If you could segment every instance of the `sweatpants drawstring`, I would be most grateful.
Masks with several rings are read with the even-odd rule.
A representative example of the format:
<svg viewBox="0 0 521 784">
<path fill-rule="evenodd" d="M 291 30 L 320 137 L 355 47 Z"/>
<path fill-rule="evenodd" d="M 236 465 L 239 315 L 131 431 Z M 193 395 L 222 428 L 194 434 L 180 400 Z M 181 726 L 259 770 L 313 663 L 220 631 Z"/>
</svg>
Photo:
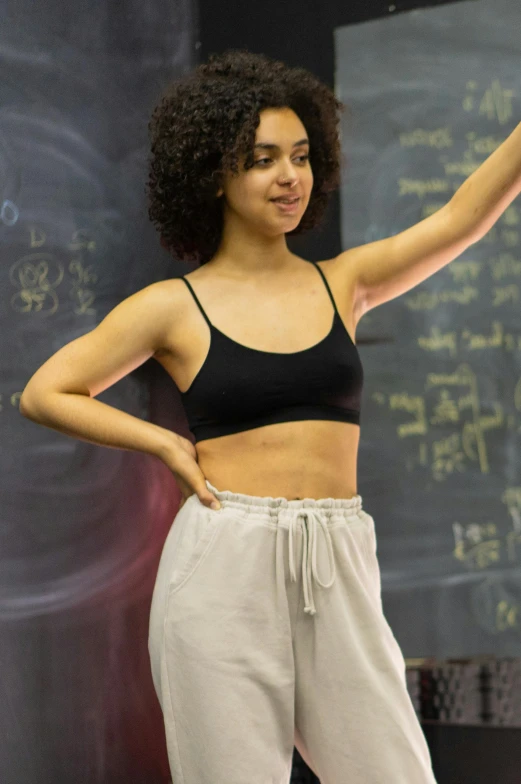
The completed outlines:
<svg viewBox="0 0 521 784">
<path fill-rule="evenodd" d="M 303 586 L 305 603 L 304 612 L 314 615 L 317 611 L 314 603 L 312 587 L 312 576 L 322 588 L 332 587 L 336 574 L 332 541 L 325 518 L 315 508 L 303 509 L 296 509 L 290 522 L 289 533 L 289 554 L 291 579 L 296 582 L 295 556 L 294 551 L 293 538 L 299 517 L 308 518 L 303 527 L 303 551 L 302 564 Z M 329 582 L 325 583 L 320 580 L 317 569 L 317 523 L 325 533 L 332 576 Z"/>
</svg>

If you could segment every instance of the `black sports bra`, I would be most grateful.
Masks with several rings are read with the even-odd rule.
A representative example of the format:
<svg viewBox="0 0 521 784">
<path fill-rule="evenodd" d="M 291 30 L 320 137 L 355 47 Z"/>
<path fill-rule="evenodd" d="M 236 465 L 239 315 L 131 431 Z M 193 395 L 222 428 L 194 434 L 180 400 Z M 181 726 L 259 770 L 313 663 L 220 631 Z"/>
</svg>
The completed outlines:
<svg viewBox="0 0 521 784">
<path fill-rule="evenodd" d="M 187 391 L 180 394 L 190 427 L 196 442 L 286 421 L 321 420 L 349 422 L 359 425 L 363 376 L 363 369 L 357 349 L 343 323 L 323 272 L 315 262 L 311 262 L 318 270 L 325 284 L 334 308 L 334 316 L 331 330 L 324 339 L 307 349 L 290 353 L 267 352 L 248 347 L 234 341 L 211 324 L 188 280 L 183 278 L 209 326 L 211 335 L 209 351 L 203 364 Z"/>
</svg>

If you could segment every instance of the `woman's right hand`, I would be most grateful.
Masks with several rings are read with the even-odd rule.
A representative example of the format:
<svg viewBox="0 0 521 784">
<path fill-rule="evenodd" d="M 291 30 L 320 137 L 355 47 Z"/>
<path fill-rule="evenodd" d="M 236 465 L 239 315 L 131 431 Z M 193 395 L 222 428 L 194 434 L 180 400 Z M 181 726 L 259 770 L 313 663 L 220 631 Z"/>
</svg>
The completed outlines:
<svg viewBox="0 0 521 784">
<path fill-rule="evenodd" d="M 197 461 L 197 452 L 191 441 L 174 433 L 172 440 L 163 451 L 161 458 L 172 472 L 181 491 L 183 498 L 179 508 L 181 508 L 188 498 L 195 493 L 203 505 L 210 507 L 213 502 L 217 503 L 220 509 L 220 503 L 216 496 L 208 490 L 205 477 L 200 468 Z"/>
</svg>

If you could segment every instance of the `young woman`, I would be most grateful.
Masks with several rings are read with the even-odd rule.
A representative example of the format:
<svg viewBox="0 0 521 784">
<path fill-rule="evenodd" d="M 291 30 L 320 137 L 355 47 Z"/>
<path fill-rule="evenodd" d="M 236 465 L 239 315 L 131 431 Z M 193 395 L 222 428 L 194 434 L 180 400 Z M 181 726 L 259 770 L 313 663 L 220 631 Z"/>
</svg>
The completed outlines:
<svg viewBox="0 0 521 784">
<path fill-rule="evenodd" d="M 343 107 L 329 88 L 306 71 L 241 50 L 214 56 L 168 88 L 151 119 L 150 218 L 159 229 L 164 246 L 180 259 L 196 259 L 200 267 L 181 278 L 154 283 L 120 303 L 94 330 L 64 347 L 37 371 L 22 394 L 21 412 L 35 421 L 92 443 L 156 454 L 171 468 L 185 499 L 164 544 L 151 606 L 149 645 L 154 683 L 164 716 L 170 766 L 175 784 L 288 784 L 294 744 L 323 784 L 435 784 L 428 748 L 407 691 L 404 658 L 382 611 L 374 522 L 356 489 L 363 370 L 355 342 L 356 324 L 368 309 L 403 293 L 452 260 L 483 234 L 516 194 L 512 160 L 521 172 L 519 137 L 480 168 L 442 210 L 398 236 L 347 251 L 334 258 L 311 264 L 288 250 L 286 237 L 318 226 L 340 173 L 339 115 Z M 180 390 L 195 443 L 95 400 L 95 396 L 151 357 L 161 363 Z"/>
</svg>

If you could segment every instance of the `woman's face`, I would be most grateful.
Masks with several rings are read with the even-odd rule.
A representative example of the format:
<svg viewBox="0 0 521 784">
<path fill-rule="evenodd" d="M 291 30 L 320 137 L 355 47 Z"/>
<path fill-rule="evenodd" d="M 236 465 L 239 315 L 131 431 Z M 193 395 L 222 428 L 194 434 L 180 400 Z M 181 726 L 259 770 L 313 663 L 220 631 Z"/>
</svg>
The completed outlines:
<svg viewBox="0 0 521 784">
<path fill-rule="evenodd" d="M 250 170 L 244 171 L 244 159 L 239 160 L 239 174 L 228 173 L 224 180 L 224 187 L 219 189 L 217 196 L 224 196 L 224 218 L 239 219 L 270 235 L 285 233 L 294 229 L 300 221 L 308 205 L 313 184 L 313 176 L 309 160 L 309 144 L 302 141 L 307 138 L 306 129 L 294 111 L 288 108 L 264 109 L 260 114 L 260 123 L 255 135 L 254 165 Z M 278 207 L 273 199 L 286 195 L 290 197 L 298 196 L 299 200 L 295 209 L 290 212 Z"/>
</svg>

